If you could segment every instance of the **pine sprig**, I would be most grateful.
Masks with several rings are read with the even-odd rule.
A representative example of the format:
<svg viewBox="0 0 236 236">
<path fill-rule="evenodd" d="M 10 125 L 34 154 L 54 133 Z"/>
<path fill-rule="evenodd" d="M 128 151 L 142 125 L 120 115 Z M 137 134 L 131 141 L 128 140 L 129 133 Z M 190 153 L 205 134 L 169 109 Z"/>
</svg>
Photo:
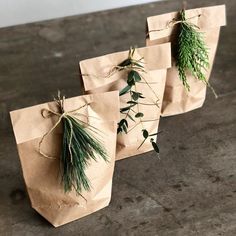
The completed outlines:
<svg viewBox="0 0 236 236">
<path fill-rule="evenodd" d="M 178 69 L 180 79 L 181 79 L 183 84 L 189 92 L 190 88 L 187 80 L 186 71 L 190 71 L 193 76 L 207 84 L 208 84 L 206 77 L 204 73 L 209 67 L 209 61 L 208 50 L 204 41 L 203 34 L 197 30 L 198 27 L 191 23 L 187 22 L 184 9 L 180 13 L 180 17 L 179 22 L 180 22 L 177 48 L 175 58 L 176 56 L 176 65 Z"/>
<path fill-rule="evenodd" d="M 42 138 L 39 143 L 39 153 L 46 158 L 53 159 L 57 158 L 48 155 L 42 151 L 41 147 L 44 140 L 48 135 L 52 133 L 57 126 L 61 123 L 63 128 L 62 143 L 60 160 L 60 164 L 62 177 L 62 182 L 64 186 L 64 191 L 67 192 L 74 190 L 80 195 L 83 190 L 90 191 L 91 187 L 90 181 L 86 175 L 86 169 L 90 164 L 91 160 L 97 160 L 97 158 L 101 158 L 105 161 L 108 161 L 107 154 L 106 150 L 102 143 L 94 134 L 99 134 L 100 130 L 97 129 L 91 125 L 79 119 L 79 115 L 83 115 L 78 111 L 89 104 L 86 104 L 74 110 L 65 112 L 64 107 L 65 96 L 61 98 L 59 90 L 58 97 L 54 99 L 60 112 L 56 112 L 50 109 L 42 109 L 42 115 L 45 119 L 53 115 L 57 116 L 58 120 L 50 130 L 44 134 Z"/>
<path fill-rule="evenodd" d="M 91 185 L 89 180 L 85 172 L 86 169 L 89 165 L 91 159 L 95 160 L 99 157 L 107 161 L 107 155 L 105 150 L 103 146 L 100 141 L 91 134 L 92 129 L 85 128 L 83 124 L 81 124 L 73 117 L 69 115 L 62 119 L 63 125 L 63 141 L 61 158 L 62 178 L 63 183 L 65 192 L 69 192 L 73 189 L 75 189 L 77 193 L 81 193 L 83 189 L 90 192 Z"/>
</svg>

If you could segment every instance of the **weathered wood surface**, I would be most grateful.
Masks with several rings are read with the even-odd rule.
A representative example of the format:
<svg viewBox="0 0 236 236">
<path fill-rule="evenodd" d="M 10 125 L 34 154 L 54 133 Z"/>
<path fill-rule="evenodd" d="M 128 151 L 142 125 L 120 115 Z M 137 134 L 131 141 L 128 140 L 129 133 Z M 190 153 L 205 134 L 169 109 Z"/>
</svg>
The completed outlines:
<svg viewBox="0 0 236 236">
<path fill-rule="evenodd" d="M 168 1 L 90 14 L 13 27 L 0 29 L 0 170 L 0 235 L 7 235 L 103 235 L 174 235 L 186 236 L 197 235 L 236 235 L 236 100 L 235 41 L 236 33 L 235 20 L 236 2 L 232 0 L 225 1 L 219 0 L 196 1 L 190 0 L 187 7 L 191 8 L 227 3 L 228 26 L 222 29 L 220 41 L 211 78 L 211 82 L 220 96 L 216 101 L 209 90 L 204 108 L 186 114 L 162 119 L 160 129 L 164 131 L 160 136 L 159 142 L 161 147 L 161 160 L 158 160 L 153 152 L 118 162 L 114 176 L 113 198 L 109 207 L 89 216 L 57 229 L 53 228 L 31 208 L 27 197 L 8 112 L 12 110 L 33 105 L 51 100 L 51 96 L 59 89 L 66 93 L 68 97 L 80 94 L 81 86 L 78 77 L 78 69 L 77 65 L 79 60 L 126 49 L 131 45 L 144 46 L 145 42 L 145 21 L 147 16 L 178 10 L 181 5 L 181 1 Z"/>
</svg>

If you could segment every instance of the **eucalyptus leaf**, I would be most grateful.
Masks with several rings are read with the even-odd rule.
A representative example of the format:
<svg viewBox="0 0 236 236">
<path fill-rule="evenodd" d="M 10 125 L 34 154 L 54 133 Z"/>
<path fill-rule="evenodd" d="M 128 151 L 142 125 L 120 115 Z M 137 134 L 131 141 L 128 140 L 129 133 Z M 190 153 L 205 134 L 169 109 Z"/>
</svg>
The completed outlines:
<svg viewBox="0 0 236 236">
<path fill-rule="evenodd" d="M 158 145 L 154 142 L 151 142 L 154 150 L 159 154 L 159 149 Z"/>
<path fill-rule="evenodd" d="M 128 101 L 127 104 L 131 104 L 136 105 L 138 103 L 135 101 Z"/>
<path fill-rule="evenodd" d="M 143 117 L 145 115 L 143 113 L 139 112 L 137 113 L 136 113 L 135 117 L 138 118 Z"/>
<path fill-rule="evenodd" d="M 145 129 L 141 130 L 143 131 L 143 136 L 146 140 L 148 138 L 149 134 L 147 130 Z"/>
<path fill-rule="evenodd" d="M 135 85 L 134 71 L 132 70 L 128 73 L 128 77 L 127 82 L 130 87 L 131 86 Z"/>
<path fill-rule="evenodd" d="M 130 108 L 134 105 L 126 107 L 120 109 L 121 114 L 122 113 L 126 111 L 130 110 Z"/>
<path fill-rule="evenodd" d="M 120 126 L 122 126 L 125 122 L 127 120 L 123 119 L 120 121 Z"/>
<path fill-rule="evenodd" d="M 128 123 L 126 119 L 122 119 L 124 120 L 124 124 L 128 129 Z"/>
<path fill-rule="evenodd" d="M 133 71 L 133 75 L 135 82 L 137 82 L 141 81 L 141 77 L 137 71 Z"/>
<path fill-rule="evenodd" d="M 122 132 L 122 128 L 120 127 L 117 128 L 117 133 L 121 133 Z"/>
<path fill-rule="evenodd" d="M 119 96 L 121 96 L 129 92 L 131 88 L 131 87 L 132 86 L 128 85 L 122 89 L 119 94 Z"/>
<path fill-rule="evenodd" d="M 140 95 L 138 95 L 140 94 L 136 92 L 132 92 L 132 96 L 131 94 L 133 100 L 136 100 L 134 101 L 138 100 Z"/>
</svg>

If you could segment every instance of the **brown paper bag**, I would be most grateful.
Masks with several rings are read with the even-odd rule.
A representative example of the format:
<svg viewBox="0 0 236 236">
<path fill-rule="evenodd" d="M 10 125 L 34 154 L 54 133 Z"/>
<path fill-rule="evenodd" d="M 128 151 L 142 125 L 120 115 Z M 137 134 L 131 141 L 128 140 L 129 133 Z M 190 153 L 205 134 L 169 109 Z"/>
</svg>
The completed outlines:
<svg viewBox="0 0 236 236">
<path fill-rule="evenodd" d="M 45 140 L 43 147 L 44 153 L 49 153 L 57 158 L 54 160 L 43 157 L 38 150 L 39 143 L 43 136 L 55 123 L 58 119 L 58 117 L 43 118 L 41 112 L 43 108 L 47 109 L 56 110 L 55 102 L 52 102 L 14 111 L 10 113 L 23 173 L 24 178 L 32 207 L 52 224 L 56 227 L 67 223 L 92 213 L 108 205 L 111 198 L 112 178 L 113 174 L 115 157 L 116 137 L 117 122 L 120 118 L 119 109 L 119 101 L 118 92 L 111 92 L 101 94 L 87 95 L 71 98 L 65 100 L 65 111 L 70 111 L 76 109 L 84 103 L 90 104 L 81 110 L 81 117 L 84 121 L 102 131 L 98 134 L 102 141 L 108 156 L 109 163 L 98 157 L 96 161 L 92 160 L 86 170 L 86 174 L 91 182 L 91 191 L 83 191 L 81 196 L 74 191 L 65 194 L 61 181 L 60 164 L 59 157 L 61 148 L 62 132 L 60 126 L 49 136 Z"/>
<path fill-rule="evenodd" d="M 173 61 L 173 66 L 169 69 L 167 73 L 166 86 L 163 100 L 162 111 L 162 116 L 169 116 L 183 113 L 202 107 L 205 100 L 206 92 L 206 85 L 188 73 L 187 78 L 190 88 L 190 93 L 185 89 L 178 75 L 178 70 Z M 219 38 L 220 27 L 226 25 L 225 5 L 221 5 L 217 6 L 187 10 L 186 11 L 186 17 L 189 21 L 198 26 L 200 31 L 204 32 L 205 41 L 207 46 L 209 49 L 209 60 L 210 66 L 206 74 L 206 79 L 208 80 L 211 72 Z M 155 45 L 170 42 L 174 44 L 176 41 L 176 25 L 172 27 L 166 27 L 173 19 L 177 17 L 178 12 L 164 14 L 150 17 L 147 20 L 149 36 L 146 41 L 146 45 Z"/>
<path fill-rule="evenodd" d="M 160 113 L 160 109 L 162 101 L 166 77 L 166 71 L 171 65 L 170 43 L 151 47 L 139 48 L 135 50 L 134 58 L 138 60 L 143 57 L 143 64 L 147 73 L 142 74 L 150 86 L 144 83 L 137 84 L 137 91 L 141 92 L 145 98 L 143 101 L 147 103 L 156 99 L 154 91 L 158 97 L 159 101 L 158 103 L 159 107 L 153 106 L 140 106 L 140 112 L 144 113 L 145 120 L 149 120 L 149 122 L 145 122 L 145 126 L 138 125 L 137 127 L 133 127 L 137 124 L 129 119 L 129 128 L 130 132 L 127 134 L 124 133 L 118 134 L 117 142 L 116 159 L 117 160 L 143 153 L 152 150 L 152 144 L 147 141 L 138 149 L 143 140 L 143 136 L 141 131 L 143 127 L 148 130 L 150 134 L 152 133 L 156 133 L 158 128 Z M 113 67 L 118 65 L 128 57 L 128 51 L 124 51 L 86 60 L 80 62 L 80 67 L 85 91 L 90 94 L 107 91 L 120 90 L 124 88 L 127 84 L 127 71 L 119 71 L 108 78 L 106 76 Z M 130 97 L 129 93 L 120 97 L 121 108 L 125 106 Z M 124 118 L 123 113 L 120 118 Z"/>
</svg>

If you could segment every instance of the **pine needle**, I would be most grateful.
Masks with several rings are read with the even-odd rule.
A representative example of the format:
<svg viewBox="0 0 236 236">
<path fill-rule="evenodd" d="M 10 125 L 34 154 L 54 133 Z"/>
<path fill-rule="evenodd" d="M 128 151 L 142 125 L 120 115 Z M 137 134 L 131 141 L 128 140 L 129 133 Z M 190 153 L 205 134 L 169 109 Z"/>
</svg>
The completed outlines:
<svg viewBox="0 0 236 236">
<path fill-rule="evenodd" d="M 79 195 L 83 189 L 90 192 L 91 185 L 89 180 L 85 173 L 86 168 L 89 166 L 91 159 L 96 160 L 98 156 L 107 161 L 107 155 L 101 142 L 91 134 L 91 129 L 86 128 L 81 124 L 73 117 L 68 115 L 62 119 L 63 127 L 63 140 L 62 144 L 61 165 L 62 170 L 63 174 L 62 179 L 64 186 L 65 192 L 69 192 L 74 188 Z"/>
<path fill-rule="evenodd" d="M 198 27 L 191 23 L 187 22 L 185 15 L 185 11 L 183 9 L 180 13 L 180 24 L 178 38 L 178 43 L 175 58 L 176 56 L 176 65 L 178 69 L 180 79 L 182 80 L 183 84 L 189 92 L 190 88 L 187 80 L 186 71 L 190 71 L 193 76 L 207 84 L 208 84 L 205 76 L 203 71 L 209 69 L 209 63 L 208 50 L 206 47 L 203 37 L 203 33 L 197 31 Z"/>
</svg>

